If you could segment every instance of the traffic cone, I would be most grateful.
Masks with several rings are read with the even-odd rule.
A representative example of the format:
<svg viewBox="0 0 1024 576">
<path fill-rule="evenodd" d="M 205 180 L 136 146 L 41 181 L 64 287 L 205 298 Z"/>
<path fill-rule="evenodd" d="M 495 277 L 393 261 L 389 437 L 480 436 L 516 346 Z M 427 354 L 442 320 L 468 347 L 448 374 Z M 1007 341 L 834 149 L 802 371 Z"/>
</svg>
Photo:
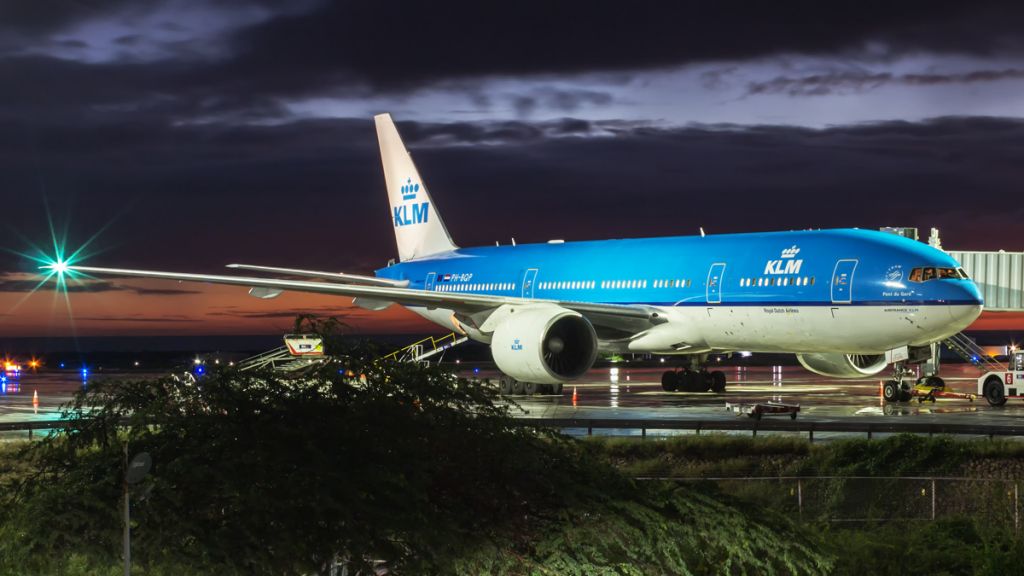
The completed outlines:
<svg viewBox="0 0 1024 576">
<path fill-rule="evenodd" d="M 34 408 L 38 408 L 39 404 L 39 399 L 37 390 L 34 390 L 32 404 Z"/>
<path fill-rule="evenodd" d="M 574 386 L 572 398 L 572 402 L 575 407 L 577 405 L 578 397 L 577 387 L 575 386 Z"/>
</svg>

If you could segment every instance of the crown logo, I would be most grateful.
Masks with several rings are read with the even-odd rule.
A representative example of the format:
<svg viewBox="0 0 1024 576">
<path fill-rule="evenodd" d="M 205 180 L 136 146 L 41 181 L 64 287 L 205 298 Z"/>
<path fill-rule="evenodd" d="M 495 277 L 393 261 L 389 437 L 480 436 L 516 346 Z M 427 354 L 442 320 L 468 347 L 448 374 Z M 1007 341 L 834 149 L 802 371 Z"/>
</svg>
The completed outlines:
<svg viewBox="0 0 1024 576">
<path fill-rule="evenodd" d="M 411 178 L 408 178 L 406 184 L 401 187 L 401 191 L 403 200 L 411 200 L 415 199 L 417 194 L 420 189 L 420 184 L 418 183 L 414 184 L 411 182 Z"/>
<path fill-rule="evenodd" d="M 795 245 L 790 248 L 784 249 L 781 254 L 781 258 L 788 259 L 794 258 L 801 250 Z"/>
</svg>

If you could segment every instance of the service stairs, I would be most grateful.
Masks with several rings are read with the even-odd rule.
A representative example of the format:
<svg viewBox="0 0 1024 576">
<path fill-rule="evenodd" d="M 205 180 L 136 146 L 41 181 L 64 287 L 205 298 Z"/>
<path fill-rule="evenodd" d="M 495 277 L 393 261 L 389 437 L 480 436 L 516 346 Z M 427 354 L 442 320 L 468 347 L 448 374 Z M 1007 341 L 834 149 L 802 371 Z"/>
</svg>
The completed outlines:
<svg viewBox="0 0 1024 576">
<path fill-rule="evenodd" d="M 287 346 L 282 346 L 241 361 L 236 365 L 238 370 L 244 371 L 265 368 L 270 368 L 276 371 L 287 372 L 293 372 L 324 361 L 322 356 L 305 357 L 292 355 Z"/>
<path fill-rule="evenodd" d="M 996 371 L 1005 371 L 1005 366 L 997 361 L 963 333 L 958 333 L 943 341 L 944 345 L 962 358 L 976 367 L 984 373 Z"/>
<path fill-rule="evenodd" d="M 382 360 L 389 360 L 401 362 L 425 362 L 464 342 L 468 341 L 468 337 L 453 332 L 441 337 L 429 337 L 399 349 L 383 357 Z"/>
</svg>

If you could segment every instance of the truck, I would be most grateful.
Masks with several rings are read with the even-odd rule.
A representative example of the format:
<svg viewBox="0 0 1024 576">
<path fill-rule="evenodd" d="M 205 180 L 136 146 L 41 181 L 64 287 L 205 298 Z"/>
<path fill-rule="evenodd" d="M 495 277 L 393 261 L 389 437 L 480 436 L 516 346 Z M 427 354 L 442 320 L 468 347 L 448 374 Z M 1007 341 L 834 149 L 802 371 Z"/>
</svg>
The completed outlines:
<svg viewBox="0 0 1024 576">
<path fill-rule="evenodd" d="M 990 371 L 978 378 L 977 383 L 978 395 L 983 396 L 991 406 L 1004 406 L 1009 398 L 1024 398 L 1024 351 L 1012 351 L 1009 358 L 1009 363 L 1005 370 Z"/>
</svg>

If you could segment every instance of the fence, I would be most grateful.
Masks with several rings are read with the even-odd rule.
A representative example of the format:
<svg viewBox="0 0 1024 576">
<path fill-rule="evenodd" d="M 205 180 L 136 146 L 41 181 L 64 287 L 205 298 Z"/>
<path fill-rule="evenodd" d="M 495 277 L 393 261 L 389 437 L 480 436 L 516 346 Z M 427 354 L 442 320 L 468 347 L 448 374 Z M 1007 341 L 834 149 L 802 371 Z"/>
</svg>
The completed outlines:
<svg viewBox="0 0 1024 576">
<path fill-rule="evenodd" d="M 921 476 L 884 477 L 868 476 L 788 476 L 781 477 L 639 478 L 648 481 L 671 481 L 710 487 L 733 496 L 743 501 L 777 510 L 804 521 L 823 521 L 837 524 L 906 521 L 931 521 L 948 517 L 970 517 L 982 522 L 1006 527 L 1020 533 L 1020 494 L 1018 481 L 1011 479 Z"/>
<path fill-rule="evenodd" d="M 893 419 L 885 422 L 850 419 L 826 421 L 781 419 L 777 420 L 764 419 L 736 418 L 707 420 L 685 419 L 586 419 L 564 418 L 534 418 L 524 417 L 515 419 L 516 423 L 526 426 L 549 427 L 593 435 L 595 430 L 601 430 L 621 433 L 626 432 L 638 433 L 645 438 L 650 430 L 676 430 L 691 431 L 699 434 L 705 431 L 749 431 L 754 437 L 760 432 L 791 432 L 806 433 L 813 443 L 815 433 L 836 433 L 865 434 L 869 440 L 876 434 L 893 434 L 906 433 L 934 435 L 1024 436 L 1024 425 L 943 423 L 939 422 L 917 422 Z"/>
</svg>

